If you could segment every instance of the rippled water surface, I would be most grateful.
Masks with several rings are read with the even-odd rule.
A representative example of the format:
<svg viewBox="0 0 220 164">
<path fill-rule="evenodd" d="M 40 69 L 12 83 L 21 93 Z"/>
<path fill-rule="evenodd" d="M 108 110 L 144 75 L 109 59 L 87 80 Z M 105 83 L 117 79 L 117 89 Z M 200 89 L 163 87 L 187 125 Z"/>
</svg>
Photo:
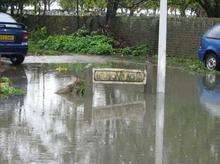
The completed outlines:
<svg viewBox="0 0 220 164">
<path fill-rule="evenodd" d="M 220 164 L 220 75 L 193 75 L 177 70 L 167 70 L 166 94 L 165 97 L 156 94 L 156 71 L 153 69 L 148 69 L 148 81 L 146 86 L 128 85 L 93 84 L 90 64 L 85 72 L 81 70 L 81 65 L 74 66 L 68 65 L 73 71 L 63 74 L 54 70 L 55 65 L 47 64 L 27 64 L 23 66 L 15 68 L 11 66 L 7 66 L 4 74 L 11 77 L 15 86 L 22 88 L 27 92 L 21 96 L 13 96 L 0 101 L 0 163 L 5 164 L 10 163 L 14 164 L 37 163 L 42 164 L 46 163 L 57 164 L 68 163 L 91 164 L 172 164 Z M 70 83 L 75 75 L 78 75 L 86 81 L 86 93 L 83 97 L 71 96 L 62 96 L 55 94 L 58 89 Z M 164 109 L 163 108 L 163 98 L 165 98 Z M 130 66 L 129 67 L 135 68 L 138 66 Z M 87 68 L 87 65 L 82 66 Z"/>
</svg>

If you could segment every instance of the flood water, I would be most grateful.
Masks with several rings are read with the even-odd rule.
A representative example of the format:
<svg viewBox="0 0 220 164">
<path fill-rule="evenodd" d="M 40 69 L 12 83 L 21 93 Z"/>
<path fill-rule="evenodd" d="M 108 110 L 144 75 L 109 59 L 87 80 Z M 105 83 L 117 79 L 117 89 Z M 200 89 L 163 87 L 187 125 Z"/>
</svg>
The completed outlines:
<svg viewBox="0 0 220 164">
<path fill-rule="evenodd" d="M 148 70 L 148 81 L 146 86 L 128 85 L 93 84 L 91 77 L 92 75 L 89 67 L 86 71 L 81 72 L 79 63 L 76 67 L 69 66 L 74 70 L 72 72 L 63 74 L 55 71 L 54 66 L 50 64 L 26 64 L 21 67 L 15 68 L 11 66 L 7 66 L 4 73 L 8 76 L 12 77 L 14 85 L 21 88 L 27 92 L 21 96 L 13 96 L 0 101 L 0 164 L 27 164 L 31 163 L 36 164 L 77 164 L 163 164 L 220 164 L 220 75 L 193 75 L 178 70 L 168 69 L 167 74 L 165 102 L 163 107 L 163 97 L 156 95 L 156 69 L 152 69 Z M 71 96 L 62 96 L 55 94 L 58 89 L 68 84 L 72 81 L 74 74 L 77 74 L 86 80 L 86 93 L 83 97 Z"/>
</svg>

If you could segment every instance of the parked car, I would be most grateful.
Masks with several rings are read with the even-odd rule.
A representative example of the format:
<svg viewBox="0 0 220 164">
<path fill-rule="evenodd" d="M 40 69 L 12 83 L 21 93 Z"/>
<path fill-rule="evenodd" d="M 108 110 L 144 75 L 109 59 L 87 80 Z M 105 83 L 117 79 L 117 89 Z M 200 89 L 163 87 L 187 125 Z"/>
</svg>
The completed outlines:
<svg viewBox="0 0 220 164">
<path fill-rule="evenodd" d="M 207 69 L 212 70 L 217 69 L 220 65 L 220 24 L 218 24 L 213 27 L 204 34 L 201 40 L 201 43 L 200 48 L 198 54 L 199 59 L 204 62 L 204 63 L 207 68 Z"/>
<path fill-rule="evenodd" d="M 27 53 L 28 47 L 28 34 L 26 30 L 26 28 L 23 24 L 17 23 L 15 19 L 14 19 L 9 15 L 5 13 L 1 13 L 0 11 L 0 55 L 3 57 L 9 58 L 13 64 L 17 65 L 22 63 L 24 60 Z"/>
</svg>

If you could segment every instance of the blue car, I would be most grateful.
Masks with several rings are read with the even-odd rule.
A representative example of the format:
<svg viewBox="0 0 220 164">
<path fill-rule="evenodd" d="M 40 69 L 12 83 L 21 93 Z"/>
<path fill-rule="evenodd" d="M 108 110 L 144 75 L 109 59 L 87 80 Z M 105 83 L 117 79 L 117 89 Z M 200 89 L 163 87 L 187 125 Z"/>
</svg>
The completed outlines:
<svg viewBox="0 0 220 164">
<path fill-rule="evenodd" d="M 28 50 L 28 34 L 26 30 L 26 27 L 22 24 L 17 23 L 10 15 L 3 13 L 0 12 L 0 56 L 3 57 L 9 58 L 11 60 L 12 64 L 16 65 L 21 64 L 24 60 Z"/>
<path fill-rule="evenodd" d="M 205 66 L 210 70 L 214 70 L 218 68 L 220 65 L 220 24 L 217 25 L 213 27 L 205 33 L 201 40 L 201 43 L 200 48 L 198 54 L 199 59 L 203 62 L 204 62 Z"/>
</svg>

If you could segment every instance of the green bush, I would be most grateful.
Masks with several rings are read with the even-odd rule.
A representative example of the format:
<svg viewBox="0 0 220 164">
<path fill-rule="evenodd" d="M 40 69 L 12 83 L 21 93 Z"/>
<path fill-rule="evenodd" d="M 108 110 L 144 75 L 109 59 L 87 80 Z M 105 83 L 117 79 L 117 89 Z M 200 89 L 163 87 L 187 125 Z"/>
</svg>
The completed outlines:
<svg viewBox="0 0 220 164">
<path fill-rule="evenodd" d="M 36 30 L 32 32 L 30 36 L 30 40 L 33 41 L 37 42 L 37 41 L 46 39 L 49 35 L 47 31 L 46 27 L 40 27 L 42 28 L 37 28 Z"/>
<path fill-rule="evenodd" d="M 77 36 L 86 36 L 90 35 L 90 33 L 87 29 L 83 27 L 83 28 L 78 29 L 77 32 L 76 32 L 72 35 Z"/>
<path fill-rule="evenodd" d="M 114 43 L 113 39 L 107 37 L 103 35 L 86 36 L 70 35 L 58 35 L 56 36 L 49 36 L 47 39 L 38 41 L 37 45 L 38 44 L 40 48 L 47 50 L 59 51 L 61 52 L 80 53 L 106 55 L 114 53 L 113 52 L 113 43 Z"/>
<path fill-rule="evenodd" d="M 98 32 L 94 32 L 90 33 L 86 28 L 82 28 L 80 29 L 76 32 L 70 35 L 57 35 L 49 36 L 45 27 L 41 27 L 43 28 L 39 28 L 31 34 L 31 39 L 29 51 L 33 53 L 38 54 L 40 54 L 36 52 L 51 52 L 52 54 L 56 54 L 56 52 L 65 52 L 69 53 L 88 54 L 105 55 L 114 54 L 122 54 L 126 56 L 145 56 L 149 53 L 150 49 L 148 45 L 146 44 L 139 44 L 135 46 L 131 47 L 121 48 L 123 49 L 117 48 L 115 48 L 117 44 L 117 41 L 112 38 L 114 37 L 100 34 Z"/>
</svg>

